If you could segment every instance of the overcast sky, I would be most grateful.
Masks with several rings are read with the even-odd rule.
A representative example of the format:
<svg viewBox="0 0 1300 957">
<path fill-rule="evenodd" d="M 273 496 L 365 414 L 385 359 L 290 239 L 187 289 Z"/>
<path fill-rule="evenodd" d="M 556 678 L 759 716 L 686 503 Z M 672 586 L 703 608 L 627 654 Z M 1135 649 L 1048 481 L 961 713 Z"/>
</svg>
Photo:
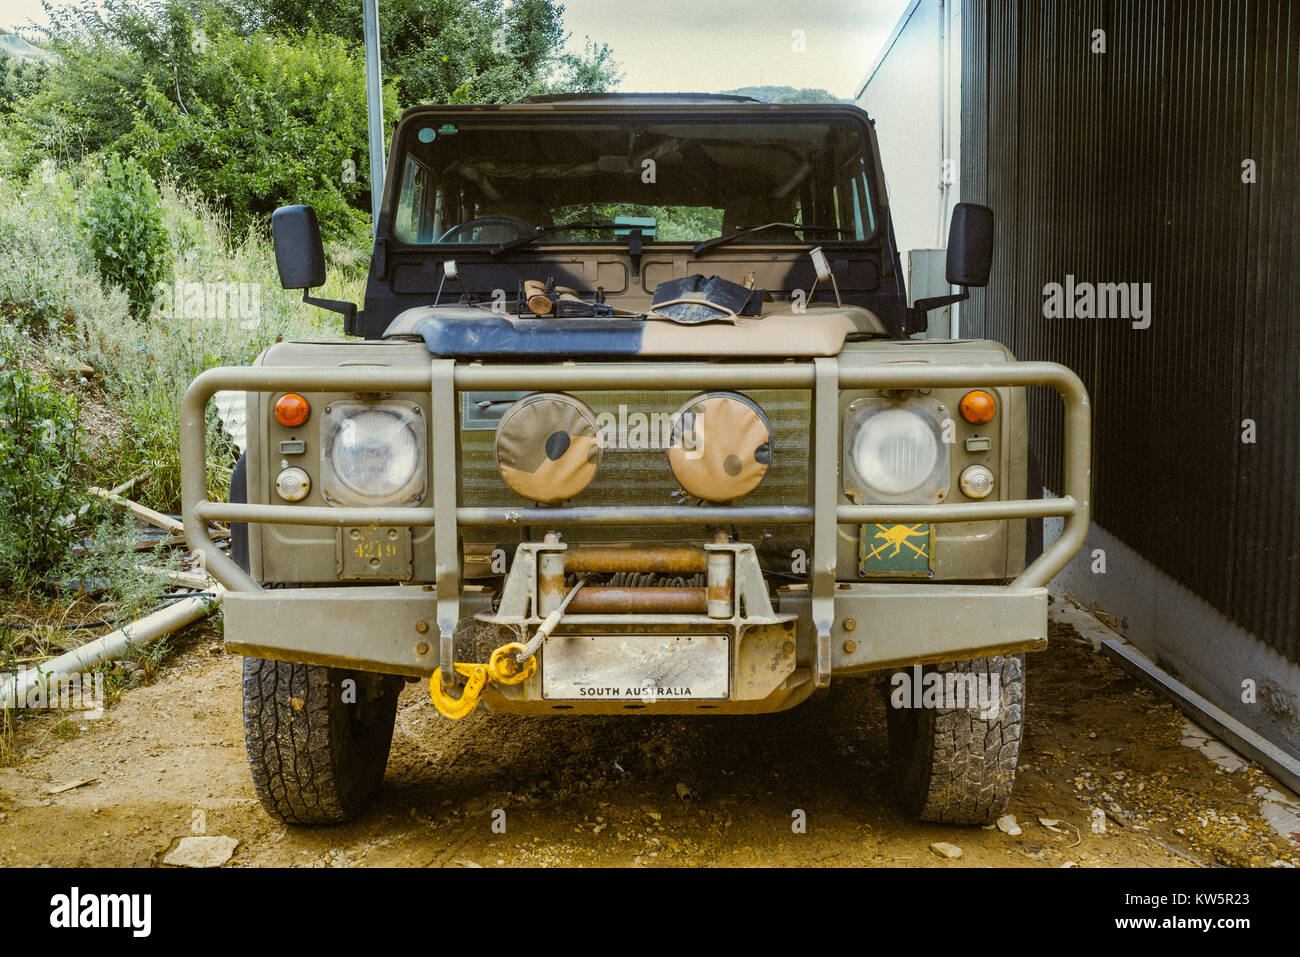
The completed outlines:
<svg viewBox="0 0 1300 957">
<path fill-rule="evenodd" d="M 0 25 L 8 29 L 27 25 L 28 18 L 33 18 L 42 23 L 46 22 L 43 9 L 39 0 L 0 0 Z"/>
<path fill-rule="evenodd" d="M 581 49 L 584 35 L 610 45 L 625 74 L 619 89 L 626 91 L 711 92 L 744 86 L 765 85 L 823 88 L 841 97 L 851 97 L 910 0 L 669 0 L 565 0 L 565 21 L 574 49 Z M 29 18 L 46 22 L 40 0 L 0 0 L 0 25 L 24 26 Z M 802 38 L 803 53 L 793 49 Z"/>
<path fill-rule="evenodd" d="M 625 74 L 620 89 L 627 91 L 710 92 L 744 86 L 765 85 L 823 88 L 840 97 L 851 97 L 910 0 L 636 0 L 565 0 L 565 26 L 574 34 L 570 44 L 580 48 L 583 34 L 610 45 Z M 794 52 L 795 31 L 802 31 L 804 52 Z"/>
</svg>

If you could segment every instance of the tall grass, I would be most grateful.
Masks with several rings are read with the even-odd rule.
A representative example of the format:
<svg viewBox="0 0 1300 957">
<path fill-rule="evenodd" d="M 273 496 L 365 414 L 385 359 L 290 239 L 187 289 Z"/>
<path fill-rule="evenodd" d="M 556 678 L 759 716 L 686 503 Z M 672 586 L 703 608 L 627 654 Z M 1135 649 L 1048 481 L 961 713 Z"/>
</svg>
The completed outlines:
<svg viewBox="0 0 1300 957">
<path fill-rule="evenodd" d="M 43 346 L 50 367 L 88 365 L 111 424 L 92 447 L 92 468 L 99 483 L 110 486 L 147 472 L 150 478 L 135 491 L 153 507 L 174 512 L 180 508 L 179 421 L 181 399 L 192 377 L 212 366 L 248 363 L 277 338 L 337 338 L 341 333 L 339 317 L 302 304 L 300 293 L 279 288 L 270 241 L 255 231 L 233 236 L 226 215 L 201 199 L 165 184 L 161 188 L 163 216 L 171 247 L 171 271 L 158 284 L 155 305 L 141 320 L 132 319 L 122 290 L 102 288 L 86 241 L 75 225 L 88 178 L 87 171 L 74 169 L 17 183 L 0 180 L 0 193 L 14 197 L 0 216 L 0 314 Z M 357 301 L 363 295 L 365 254 L 357 250 L 333 249 L 326 296 Z M 214 441 L 210 450 L 210 491 L 224 496 L 232 460 L 230 448 Z"/>
<path fill-rule="evenodd" d="M 49 518 L 77 512 L 90 484 L 109 487 L 148 472 L 148 478 L 133 489 L 131 496 L 165 513 L 180 510 L 179 414 L 183 393 L 194 375 L 216 365 L 248 363 L 277 338 L 337 338 L 341 333 L 339 317 L 302 304 L 299 293 L 279 289 L 270 242 L 256 231 L 232 235 L 227 217 L 216 207 L 165 184 L 158 198 L 167 235 L 169 269 L 156 286 L 153 309 L 133 311 L 123 290 L 103 280 L 83 228 L 93 168 L 43 169 L 26 180 L 0 178 L 0 339 L 11 343 L 0 365 L 28 393 L 67 399 L 66 414 L 87 452 L 84 462 L 69 463 L 73 497 L 15 496 Z M 0 562 L 0 668 L 20 654 L 38 660 L 93 635 L 77 624 L 102 617 L 128 621 L 155 603 L 165 579 L 141 575 L 138 565 L 169 567 L 179 557 L 135 551 L 135 522 L 122 510 L 98 502 L 65 529 L 80 548 L 18 570 Z M 366 250 L 330 249 L 330 282 L 321 295 L 358 301 L 363 293 Z M 227 441 L 209 441 L 209 491 L 216 498 L 226 495 L 234 453 Z M 56 443 L 43 438 L 58 413 L 10 402 L 8 409 L 36 409 L 0 437 L 12 439 L 20 426 L 30 446 L 39 439 L 54 450 Z M 238 289 L 234 308 L 209 308 L 208 289 Z M 4 762 L 14 714 L 0 711 L 0 765 Z M 15 551 L 13 537 L 32 523 L 2 523 L 6 549 Z M 8 491 L 22 490 L 13 474 L 0 476 Z M 198 288 L 197 302 L 174 293 Z"/>
</svg>

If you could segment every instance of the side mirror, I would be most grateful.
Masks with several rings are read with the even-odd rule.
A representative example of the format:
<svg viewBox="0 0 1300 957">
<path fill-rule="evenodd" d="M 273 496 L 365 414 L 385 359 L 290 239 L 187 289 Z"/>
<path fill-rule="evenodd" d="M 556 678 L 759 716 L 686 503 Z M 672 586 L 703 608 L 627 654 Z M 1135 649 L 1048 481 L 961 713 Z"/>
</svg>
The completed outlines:
<svg viewBox="0 0 1300 957">
<path fill-rule="evenodd" d="M 992 263 L 994 233 L 993 212 L 989 207 L 972 203 L 959 203 L 953 209 L 949 234 L 946 264 L 946 278 L 950 284 L 966 287 L 983 287 L 987 285 Z"/>
<path fill-rule="evenodd" d="M 277 268 L 282 287 L 286 289 L 309 289 L 323 286 L 326 278 L 325 256 L 318 221 L 314 210 L 309 204 L 280 207 L 272 214 L 271 221 L 273 244 Z"/>
</svg>

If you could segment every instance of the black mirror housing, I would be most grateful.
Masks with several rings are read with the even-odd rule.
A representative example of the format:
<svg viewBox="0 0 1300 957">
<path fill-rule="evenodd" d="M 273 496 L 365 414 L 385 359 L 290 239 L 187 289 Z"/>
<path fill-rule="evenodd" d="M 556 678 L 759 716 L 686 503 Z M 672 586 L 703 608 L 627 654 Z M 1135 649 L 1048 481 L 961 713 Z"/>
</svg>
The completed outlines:
<svg viewBox="0 0 1300 957">
<path fill-rule="evenodd" d="M 324 251 L 317 217 L 313 208 L 307 204 L 280 207 L 272 214 L 271 221 L 273 244 L 277 268 L 282 287 L 286 289 L 309 289 L 324 286 L 326 275 Z"/>
<path fill-rule="evenodd" d="M 949 284 L 967 287 L 983 287 L 987 285 L 992 263 L 994 232 L 993 211 L 987 206 L 971 203 L 959 203 L 953 209 L 949 234 L 946 263 L 946 277 Z"/>
</svg>

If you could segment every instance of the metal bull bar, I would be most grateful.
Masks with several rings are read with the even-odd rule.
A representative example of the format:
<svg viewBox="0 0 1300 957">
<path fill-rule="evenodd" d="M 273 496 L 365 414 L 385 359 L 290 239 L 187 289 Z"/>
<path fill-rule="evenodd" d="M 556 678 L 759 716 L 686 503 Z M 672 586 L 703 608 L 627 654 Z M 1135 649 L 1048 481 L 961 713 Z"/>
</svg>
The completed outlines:
<svg viewBox="0 0 1300 957">
<path fill-rule="evenodd" d="M 527 526 L 778 524 L 812 526 L 811 594 L 813 623 L 818 636 L 816 680 L 828 683 L 836 569 L 837 524 L 934 523 L 1063 517 L 1062 535 L 1013 581 L 1010 587 L 1044 587 L 1071 559 L 1084 542 L 1089 520 L 1091 421 L 1089 398 L 1080 379 L 1068 368 L 1049 362 L 931 365 L 847 365 L 834 358 L 815 358 L 811 363 L 554 365 L 457 365 L 453 359 L 433 359 L 428 369 L 247 367 L 211 369 L 196 377 L 185 394 L 181 417 L 182 484 L 185 536 L 215 578 L 233 592 L 256 592 L 262 587 L 216 547 L 207 530 L 210 521 L 330 526 L 370 525 L 433 526 L 441 668 L 451 683 L 452 636 L 459 620 L 460 577 L 459 526 Z M 807 389 L 813 391 L 810 503 L 790 506 L 462 507 L 457 498 L 458 392 L 466 390 L 625 390 L 629 388 L 663 391 L 717 389 Z M 839 505 L 839 389 L 970 388 L 1048 386 L 1059 392 L 1065 406 L 1064 481 L 1061 498 L 916 505 Z M 342 392 L 405 391 L 430 393 L 432 507 L 329 507 L 211 502 L 207 497 L 205 408 L 215 391 L 270 391 L 289 390 Z"/>
</svg>

